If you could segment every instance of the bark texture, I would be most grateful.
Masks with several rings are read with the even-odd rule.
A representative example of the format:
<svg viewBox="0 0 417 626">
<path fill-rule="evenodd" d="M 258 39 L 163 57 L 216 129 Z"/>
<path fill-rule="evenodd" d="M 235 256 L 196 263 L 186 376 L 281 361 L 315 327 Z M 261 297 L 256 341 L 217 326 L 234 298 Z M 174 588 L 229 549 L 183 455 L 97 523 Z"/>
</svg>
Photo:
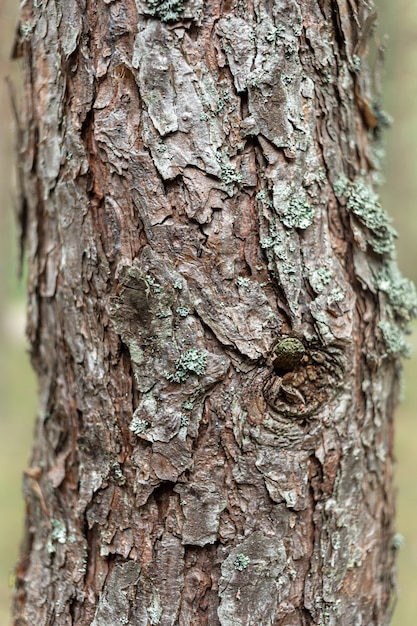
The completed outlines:
<svg viewBox="0 0 417 626">
<path fill-rule="evenodd" d="M 25 476 L 26 532 L 16 579 L 14 625 L 302 626 L 380 626 L 388 624 L 393 578 L 392 416 L 396 398 L 400 355 L 407 350 L 402 334 L 416 306 L 412 286 L 398 274 L 394 260 L 394 232 L 372 188 L 378 177 L 380 131 L 386 119 L 375 100 L 365 57 L 376 14 L 371 2 L 339 0 L 143 0 L 23 1 L 15 55 L 24 58 L 25 109 L 21 124 L 22 240 L 28 259 L 28 334 L 41 395 L 32 462 Z"/>
</svg>

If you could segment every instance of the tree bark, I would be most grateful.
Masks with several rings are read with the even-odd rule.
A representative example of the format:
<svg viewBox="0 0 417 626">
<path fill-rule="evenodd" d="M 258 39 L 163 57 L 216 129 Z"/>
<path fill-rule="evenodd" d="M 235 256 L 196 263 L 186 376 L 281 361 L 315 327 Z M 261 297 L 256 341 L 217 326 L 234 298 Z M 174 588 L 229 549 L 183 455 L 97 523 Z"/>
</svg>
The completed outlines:
<svg viewBox="0 0 417 626">
<path fill-rule="evenodd" d="M 270 0 L 106 0 L 23 1 L 15 55 L 24 59 L 24 97 L 19 158 L 22 183 L 22 244 L 28 259 L 28 331 L 32 360 L 39 379 L 40 406 L 31 465 L 25 475 L 26 531 L 16 575 L 14 625 L 272 625 L 380 626 L 388 624 L 394 583 L 392 418 L 397 396 L 400 356 L 407 351 L 403 333 L 417 306 L 412 285 L 398 273 L 394 258 L 394 232 L 372 186 L 378 182 L 381 130 L 387 119 L 375 98 L 373 80 L 367 65 L 368 43 L 376 15 L 371 2 Z"/>
</svg>

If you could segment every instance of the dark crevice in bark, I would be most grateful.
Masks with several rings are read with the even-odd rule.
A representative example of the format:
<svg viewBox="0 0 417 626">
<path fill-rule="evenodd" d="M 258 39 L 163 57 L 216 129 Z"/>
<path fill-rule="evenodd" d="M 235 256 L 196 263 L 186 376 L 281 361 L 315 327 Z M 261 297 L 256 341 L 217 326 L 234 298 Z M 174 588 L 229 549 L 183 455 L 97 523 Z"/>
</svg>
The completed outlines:
<svg viewBox="0 0 417 626">
<path fill-rule="evenodd" d="M 169 481 L 163 481 L 152 491 L 152 496 L 158 508 L 159 519 L 161 522 L 165 520 L 166 512 L 167 507 L 169 503 L 169 499 L 172 497 L 178 498 L 178 494 L 174 494 L 173 490 L 176 484 L 176 483 Z"/>
<path fill-rule="evenodd" d="M 92 140 L 94 124 L 94 109 L 92 108 L 88 110 L 88 111 L 82 123 L 80 131 L 80 137 L 83 142 L 85 146 L 87 155 L 90 155 L 92 151 Z M 93 187 L 91 185 L 89 188 Z M 92 174 L 91 172 L 88 173 Z"/>
<path fill-rule="evenodd" d="M 187 30 L 187 32 L 189 36 L 192 41 L 198 41 L 201 31 L 201 27 L 199 26 L 194 22 L 192 22 L 189 26 Z"/>
<path fill-rule="evenodd" d="M 341 19 L 343 19 L 340 14 L 340 10 L 338 0 L 331 0 L 331 9 L 330 13 L 332 22 L 334 27 L 333 31 L 335 36 L 335 41 L 338 45 L 338 49 L 344 61 L 347 59 L 346 48 L 346 41 L 342 26 Z"/>
<path fill-rule="evenodd" d="M 308 609 L 304 608 L 301 608 L 300 612 L 300 616 L 302 621 L 302 626 L 314 626 L 315 622 L 313 616 Z"/>
<path fill-rule="evenodd" d="M 248 95 L 248 91 L 246 90 L 238 94 L 240 99 L 240 115 L 242 120 L 243 120 L 249 116 Z M 248 138 L 246 138 L 246 146 L 247 144 Z"/>
</svg>

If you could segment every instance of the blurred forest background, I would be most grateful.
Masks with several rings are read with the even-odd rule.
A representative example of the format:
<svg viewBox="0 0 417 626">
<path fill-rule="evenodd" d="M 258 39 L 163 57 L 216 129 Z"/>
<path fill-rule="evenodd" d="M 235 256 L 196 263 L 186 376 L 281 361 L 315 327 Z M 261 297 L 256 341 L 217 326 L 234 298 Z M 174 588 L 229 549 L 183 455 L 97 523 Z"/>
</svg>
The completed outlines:
<svg viewBox="0 0 417 626">
<path fill-rule="evenodd" d="M 9 61 L 18 10 L 18 0 L 0 0 L 0 191 L 0 309 L 0 615 L 0 626 L 10 626 L 9 611 L 13 573 L 22 529 L 24 506 L 21 494 L 22 471 L 28 466 L 36 407 L 36 385 L 29 363 L 24 335 L 25 317 L 24 279 L 20 284 L 17 279 L 17 241 L 14 213 L 16 206 L 14 178 L 14 140 L 11 107 L 5 76 L 13 76 L 17 85 L 18 65 Z M 386 136 L 387 154 L 385 173 L 387 181 L 381 192 L 383 205 L 394 219 L 394 224 L 400 236 L 398 247 L 399 264 L 404 274 L 417 282 L 417 3 L 413 0 L 377 0 L 379 11 L 379 27 L 376 38 L 386 49 L 386 60 L 383 75 L 384 108 L 393 116 L 395 123 Z M 398 501 L 397 530 L 404 538 L 404 546 L 399 551 L 398 563 L 399 575 L 398 579 L 399 595 L 392 626 L 415 626 L 417 622 L 417 594 L 415 589 L 417 578 L 417 332 L 410 338 L 414 348 L 414 356 L 404 364 L 404 390 L 402 402 L 396 414 L 396 444 Z"/>
</svg>

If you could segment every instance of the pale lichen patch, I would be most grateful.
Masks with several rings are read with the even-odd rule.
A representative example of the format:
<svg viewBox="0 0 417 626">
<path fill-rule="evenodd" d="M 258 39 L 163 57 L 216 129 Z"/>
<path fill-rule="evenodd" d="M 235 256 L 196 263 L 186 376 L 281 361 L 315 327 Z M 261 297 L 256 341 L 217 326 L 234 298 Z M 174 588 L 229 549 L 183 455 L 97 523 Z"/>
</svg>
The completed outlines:
<svg viewBox="0 0 417 626">
<path fill-rule="evenodd" d="M 369 240 L 370 245 L 376 253 L 383 255 L 392 253 L 394 249 L 394 242 L 396 233 L 386 212 L 382 209 L 378 196 L 364 178 L 360 177 L 351 182 L 346 176 L 342 175 L 337 180 L 333 186 L 336 198 L 346 198 L 346 208 L 354 214 L 358 219 L 371 233 Z"/>
<path fill-rule="evenodd" d="M 183 12 L 186 0 L 145 0 L 145 4 L 147 8 L 147 12 L 151 15 L 158 18 L 162 21 L 167 22 L 175 21 L 179 20 Z"/>
<path fill-rule="evenodd" d="M 67 540 L 67 531 L 65 526 L 63 522 L 55 518 L 51 518 L 51 526 L 52 528 L 50 536 L 48 540 L 47 545 L 48 552 L 52 554 L 56 551 L 56 544 L 65 544 Z"/>
<path fill-rule="evenodd" d="M 207 355 L 206 353 L 195 348 L 191 348 L 182 354 L 179 359 L 175 361 L 176 372 L 172 373 L 166 373 L 165 376 L 170 381 L 179 383 L 184 382 L 189 378 L 190 374 L 195 374 L 198 376 L 204 374 L 207 364 Z"/>
<path fill-rule="evenodd" d="M 147 430 L 149 426 L 149 422 L 140 418 L 139 415 L 134 414 L 130 425 L 129 428 L 133 433 L 139 436 L 140 435 L 144 434 Z"/>
<path fill-rule="evenodd" d="M 405 339 L 404 332 L 397 324 L 396 324 L 386 320 L 379 322 L 378 326 L 381 330 L 388 354 L 393 355 L 398 355 L 408 358 L 412 352 L 409 345 Z"/>
<path fill-rule="evenodd" d="M 295 228 L 303 230 L 309 227 L 313 222 L 316 211 L 315 209 L 307 199 L 305 192 L 302 191 L 292 197 L 287 208 L 282 217 L 282 223 L 289 228 Z"/>
<path fill-rule="evenodd" d="M 386 294 L 389 304 L 395 317 L 404 322 L 410 322 L 417 314 L 417 295 L 415 286 L 411 280 L 404 278 L 395 263 L 391 262 L 384 265 L 375 277 L 374 284 L 378 289 Z"/>
<path fill-rule="evenodd" d="M 247 568 L 250 562 L 250 558 L 242 553 L 238 553 L 240 554 L 237 554 L 234 562 L 234 566 L 236 570 L 241 571 Z"/>
<path fill-rule="evenodd" d="M 198 22 L 201 17 L 203 9 L 203 0 L 136 0 L 139 12 L 168 24 L 172 24 L 176 22 L 187 20 L 193 20 Z"/>
</svg>

